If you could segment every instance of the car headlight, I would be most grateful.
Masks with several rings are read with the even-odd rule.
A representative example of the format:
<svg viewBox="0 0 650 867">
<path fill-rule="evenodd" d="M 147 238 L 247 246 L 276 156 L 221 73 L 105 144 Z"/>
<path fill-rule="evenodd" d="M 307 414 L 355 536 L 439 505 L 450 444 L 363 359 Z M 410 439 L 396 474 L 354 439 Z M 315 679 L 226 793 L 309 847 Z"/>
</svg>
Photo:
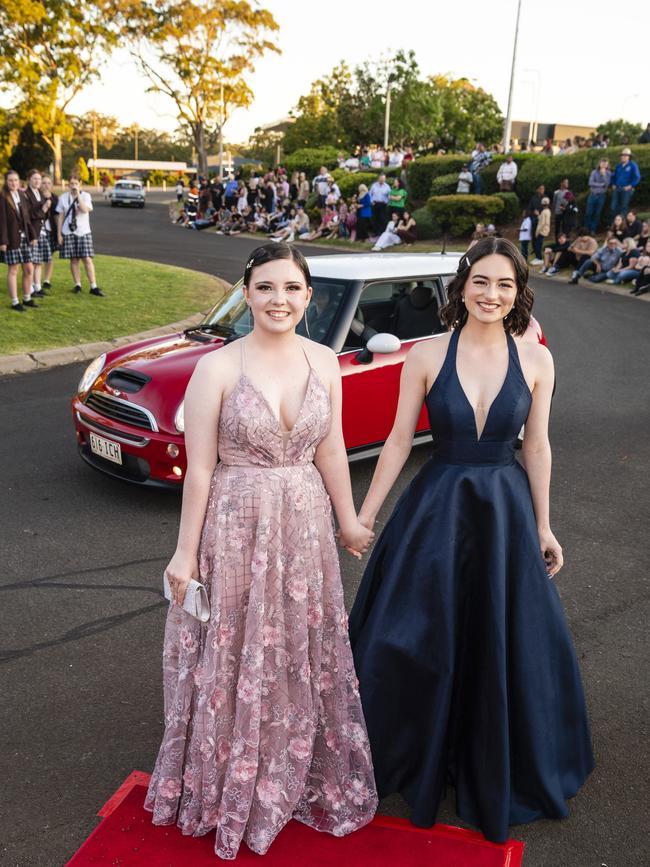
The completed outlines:
<svg viewBox="0 0 650 867">
<path fill-rule="evenodd" d="M 102 353 L 88 365 L 81 378 L 78 385 L 78 393 L 81 394 L 87 392 L 91 387 L 101 372 L 106 362 L 106 354 Z"/>
<path fill-rule="evenodd" d="M 174 419 L 174 424 L 178 432 L 184 433 L 184 399 L 178 407 Z"/>
</svg>

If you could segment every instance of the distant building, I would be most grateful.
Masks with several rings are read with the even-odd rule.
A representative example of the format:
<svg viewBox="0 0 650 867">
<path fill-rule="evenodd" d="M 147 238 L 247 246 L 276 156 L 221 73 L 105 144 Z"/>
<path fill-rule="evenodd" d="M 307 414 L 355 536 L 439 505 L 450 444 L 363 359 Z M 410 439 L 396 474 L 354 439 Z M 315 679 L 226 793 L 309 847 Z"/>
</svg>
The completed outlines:
<svg viewBox="0 0 650 867">
<path fill-rule="evenodd" d="M 99 158 L 95 161 L 92 157 L 88 162 L 88 167 L 91 171 L 96 167 L 99 172 L 107 171 L 115 176 L 120 177 L 127 175 L 143 175 L 153 171 L 162 171 L 170 174 L 175 173 L 182 174 L 187 173 L 188 169 L 186 162 L 175 161 L 149 160 L 107 159 Z"/>
<path fill-rule="evenodd" d="M 542 144 L 545 139 L 551 139 L 554 144 L 560 144 L 568 138 L 572 139 L 577 136 L 584 138 L 589 138 L 595 136 L 595 126 L 584 126 L 561 124 L 554 124 L 525 121 L 512 121 L 511 136 L 518 143 L 533 141 L 538 145 Z"/>
</svg>

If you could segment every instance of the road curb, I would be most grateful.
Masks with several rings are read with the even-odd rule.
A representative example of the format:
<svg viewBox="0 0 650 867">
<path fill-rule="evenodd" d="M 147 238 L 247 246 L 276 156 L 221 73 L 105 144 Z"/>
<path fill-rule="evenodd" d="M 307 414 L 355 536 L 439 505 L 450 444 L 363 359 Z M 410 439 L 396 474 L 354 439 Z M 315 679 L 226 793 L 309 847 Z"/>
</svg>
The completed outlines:
<svg viewBox="0 0 650 867">
<path fill-rule="evenodd" d="M 197 312 L 182 320 L 134 334 L 113 338 L 107 341 L 92 342 L 54 349 L 0 356 L 0 376 L 52 368 L 77 362 L 90 361 L 98 355 L 129 343 L 156 337 L 173 334 L 198 324 L 204 316 L 206 312 Z M 221 285 L 225 293 L 232 285 L 221 278 L 209 275 Z"/>
<path fill-rule="evenodd" d="M 602 283 L 593 283 L 587 279 L 579 280 L 575 287 L 585 288 L 602 293 L 606 293 L 628 298 L 631 300 L 638 300 L 644 302 L 650 302 L 650 292 L 640 296 L 635 296 L 630 294 L 630 283 L 619 286 Z M 531 271 L 530 276 L 547 281 L 552 284 L 563 285 L 573 288 L 573 284 L 568 284 L 568 278 L 549 275 Z"/>
</svg>

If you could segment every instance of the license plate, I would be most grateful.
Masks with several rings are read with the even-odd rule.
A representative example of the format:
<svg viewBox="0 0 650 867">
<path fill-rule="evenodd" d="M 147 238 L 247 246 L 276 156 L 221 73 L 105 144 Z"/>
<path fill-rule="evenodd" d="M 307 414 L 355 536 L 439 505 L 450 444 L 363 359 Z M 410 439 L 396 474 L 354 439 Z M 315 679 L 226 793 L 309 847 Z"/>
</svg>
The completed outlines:
<svg viewBox="0 0 650 867">
<path fill-rule="evenodd" d="M 113 442 L 97 435 L 89 431 L 90 446 L 93 453 L 120 465 L 122 464 L 121 447 L 118 443 Z"/>
</svg>

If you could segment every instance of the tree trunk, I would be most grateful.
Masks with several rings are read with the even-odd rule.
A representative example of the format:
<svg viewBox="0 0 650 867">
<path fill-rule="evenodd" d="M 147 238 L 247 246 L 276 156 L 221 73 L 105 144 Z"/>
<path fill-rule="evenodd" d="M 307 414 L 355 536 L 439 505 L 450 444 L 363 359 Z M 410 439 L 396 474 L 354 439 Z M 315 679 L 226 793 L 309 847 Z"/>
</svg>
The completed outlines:
<svg viewBox="0 0 650 867">
<path fill-rule="evenodd" d="M 53 182 L 56 186 L 62 184 L 62 141 L 60 133 L 55 132 L 53 135 L 53 148 L 52 146 L 53 153 L 54 175 Z"/>
<path fill-rule="evenodd" d="M 205 140 L 204 127 L 202 122 L 197 122 L 192 126 L 194 142 L 197 154 L 197 159 L 198 173 L 206 177 L 208 176 L 208 171 L 207 156 Z"/>
</svg>

